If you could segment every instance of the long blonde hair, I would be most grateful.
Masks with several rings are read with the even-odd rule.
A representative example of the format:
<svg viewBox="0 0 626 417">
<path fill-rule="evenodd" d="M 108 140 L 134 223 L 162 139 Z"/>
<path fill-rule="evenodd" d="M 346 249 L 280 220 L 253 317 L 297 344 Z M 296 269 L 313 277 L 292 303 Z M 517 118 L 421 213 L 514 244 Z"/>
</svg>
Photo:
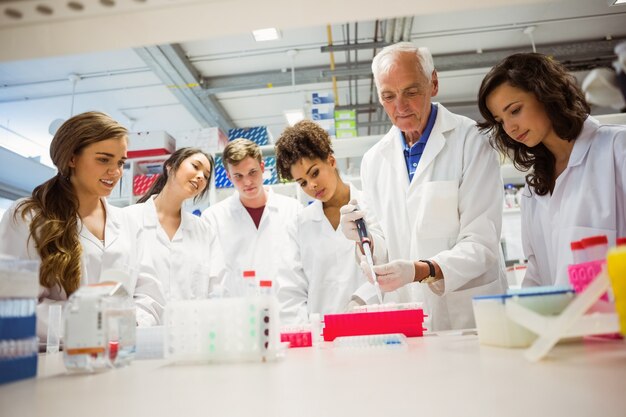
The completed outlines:
<svg viewBox="0 0 626 417">
<path fill-rule="evenodd" d="M 78 199 L 74 188 L 70 181 L 72 170 L 69 165 L 73 156 L 80 154 L 87 145 L 110 139 L 126 139 L 127 130 L 106 114 L 98 112 L 87 112 L 75 116 L 66 121 L 59 129 L 52 140 L 50 147 L 50 156 L 58 171 L 57 175 L 35 188 L 31 196 L 18 205 L 15 216 L 20 215 L 25 222 L 30 216 L 29 239 L 34 239 L 35 247 L 41 259 L 40 276 L 40 284 L 48 289 L 58 285 L 63 288 L 68 296 L 79 288 L 81 277 L 81 262 L 82 248 L 79 240 L 78 227 Z"/>
</svg>

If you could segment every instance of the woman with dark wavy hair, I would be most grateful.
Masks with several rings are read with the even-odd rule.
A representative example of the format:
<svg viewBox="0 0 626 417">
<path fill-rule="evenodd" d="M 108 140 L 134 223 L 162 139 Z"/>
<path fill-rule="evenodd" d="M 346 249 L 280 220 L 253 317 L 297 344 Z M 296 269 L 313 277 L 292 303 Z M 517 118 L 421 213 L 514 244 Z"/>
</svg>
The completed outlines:
<svg viewBox="0 0 626 417">
<path fill-rule="evenodd" d="M 478 96 L 479 109 L 485 120 L 477 125 L 481 130 L 489 134 L 492 145 L 510 158 L 518 169 L 528 171 L 522 203 L 522 236 L 524 251 L 529 263 L 523 285 L 527 286 L 568 284 L 567 265 L 573 263 L 570 247 L 570 242 L 594 235 L 606 235 L 612 245 L 617 237 L 626 235 L 626 126 L 600 125 L 590 114 L 590 108 L 575 80 L 562 65 L 550 57 L 535 52 L 511 55 L 492 68 L 482 81 Z"/>
<path fill-rule="evenodd" d="M 87 112 L 75 116 L 66 121 L 55 134 L 50 145 L 50 158 L 58 170 L 56 175 L 34 189 L 30 197 L 17 201 L 4 215 L 0 224 L 0 253 L 23 259 L 36 259 L 41 260 L 39 302 L 37 310 L 37 334 L 45 341 L 47 329 L 47 313 L 50 304 L 63 302 L 82 285 L 97 283 L 103 271 L 110 268 L 125 269 L 132 265 L 132 244 L 124 217 L 118 208 L 108 205 L 106 200 L 120 178 L 127 153 L 127 130 L 106 114 L 98 112 Z"/>
</svg>

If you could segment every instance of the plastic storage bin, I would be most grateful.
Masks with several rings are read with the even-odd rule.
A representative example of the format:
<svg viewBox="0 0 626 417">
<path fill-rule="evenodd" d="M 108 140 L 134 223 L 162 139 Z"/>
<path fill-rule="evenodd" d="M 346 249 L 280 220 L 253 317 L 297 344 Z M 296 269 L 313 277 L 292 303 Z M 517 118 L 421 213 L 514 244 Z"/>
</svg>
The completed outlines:
<svg viewBox="0 0 626 417">
<path fill-rule="evenodd" d="M 542 315 L 555 315 L 561 313 L 574 297 L 574 292 L 570 289 L 550 287 L 538 287 L 522 290 L 518 293 L 504 294 L 500 295 L 473 297 L 473 309 L 478 332 L 479 343 L 492 346 L 509 347 L 529 347 L 538 336 L 522 326 L 509 319 L 505 311 L 505 303 L 517 303 Z"/>
</svg>

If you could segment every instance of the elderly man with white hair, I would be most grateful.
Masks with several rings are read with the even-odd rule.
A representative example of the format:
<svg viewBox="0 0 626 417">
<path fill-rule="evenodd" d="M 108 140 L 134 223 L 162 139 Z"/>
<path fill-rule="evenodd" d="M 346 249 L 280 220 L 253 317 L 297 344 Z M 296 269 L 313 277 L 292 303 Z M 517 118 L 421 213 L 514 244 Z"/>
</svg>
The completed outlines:
<svg viewBox="0 0 626 417">
<path fill-rule="evenodd" d="M 430 331 L 475 327 L 471 300 L 475 296 L 503 293 L 507 287 L 499 244 L 502 218 L 503 187 L 497 154 L 490 146 L 487 138 L 479 133 L 474 121 L 452 113 L 440 104 L 430 100 L 438 94 L 438 78 L 429 50 L 404 42 L 385 47 L 373 60 L 372 68 L 380 102 L 393 124 L 388 133 L 364 155 L 361 167 L 362 188 L 368 199 L 342 207 L 342 230 L 347 237 L 358 241 L 355 220 L 363 217 L 376 228 L 373 238 L 377 256 L 373 270 L 387 301 L 408 302 L 422 301 L 431 319 Z M 352 299 L 370 303 L 374 298 L 364 290 L 354 295 Z M 371 282 L 370 269 L 361 264 Z M 380 256 L 380 248 L 385 248 L 386 256 Z"/>
</svg>

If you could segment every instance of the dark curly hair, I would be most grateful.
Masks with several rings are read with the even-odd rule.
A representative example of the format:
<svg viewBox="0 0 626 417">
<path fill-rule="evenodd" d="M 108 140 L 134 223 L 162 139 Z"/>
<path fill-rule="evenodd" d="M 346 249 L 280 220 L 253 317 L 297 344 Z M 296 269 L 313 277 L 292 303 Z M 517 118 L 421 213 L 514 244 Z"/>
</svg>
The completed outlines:
<svg viewBox="0 0 626 417">
<path fill-rule="evenodd" d="M 291 167 L 303 158 L 326 160 L 333 152 L 329 135 L 325 130 L 315 123 L 309 120 L 302 120 L 294 125 L 285 129 L 277 141 L 275 147 L 275 152 L 277 159 L 277 166 L 280 177 L 284 180 L 293 180 L 291 173 Z"/>
<path fill-rule="evenodd" d="M 574 77 L 568 73 L 565 67 L 552 58 L 539 53 L 520 53 L 509 56 L 492 68 L 482 81 L 478 95 L 478 104 L 480 112 L 485 120 L 477 124 L 480 130 L 490 135 L 490 142 L 493 147 L 511 158 L 516 168 L 526 172 L 533 167 L 533 171 L 526 175 L 527 184 L 539 195 L 546 195 L 552 190 L 555 182 L 555 159 L 551 152 L 541 143 L 531 149 L 508 136 L 501 124 L 497 122 L 487 107 L 486 102 L 489 95 L 499 86 L 505 83 L 534 94 L 538 101 L 542 103 L 556 135 L 564 140 L 572 141 L 577 138 L 590 111 L 590 107 L 584 98 L 584 94 L 578 86 Z"/>
</svg>

